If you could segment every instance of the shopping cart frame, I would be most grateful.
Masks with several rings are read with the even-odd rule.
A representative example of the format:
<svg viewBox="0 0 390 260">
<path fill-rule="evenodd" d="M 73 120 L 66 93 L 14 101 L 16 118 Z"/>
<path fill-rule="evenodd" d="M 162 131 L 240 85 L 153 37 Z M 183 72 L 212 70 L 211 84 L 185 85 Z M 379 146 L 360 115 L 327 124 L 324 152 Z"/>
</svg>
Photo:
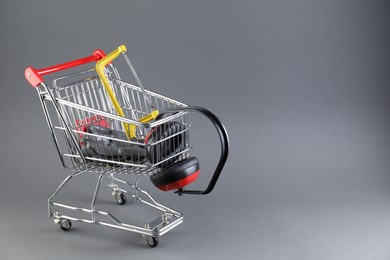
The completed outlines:
<svg viewBox="0 0 390 260">
<path fill-rule="evenodd" d="M 71 228 L 71 221 L 81 222 L 106 226 L 142 234 L 149 246 L 153 247 L 157 246 L 159 237 L 165 234 L 183 222 L 183 214 L 177 211 L 167 207 L 157 202 L 149 193 L 138 186 L 139 174 L 134 175 L 135 181 L 132 183 L 115 176 L 115 169 L 100 171 L 96 165 L 86 163 L 93 158 L 86 157 L 80 149 L 78 142 L 74 137 L 74 133 L 80 134 L 80 132 L 68 126 L 61 110 L 61 106 L 68 106 L 83 110 L 90 113 L 97 113 L 107 118 L 150 129 L 160 124 L 164 123 L 181 116 L 191 110 L 199 112 L 209 118 L 216 128 L 221 139 L 221 157 L 213 176 L 208 186 L 205 190 L 188 190 L 180 189 L 176 192 L 180 195 L 187 194 L 207 194 L 212 191 L 217 181 L 228 156 L 228 144 L 229 142 L 226 130 L 217 117 L 209 111 L 205 109 L 197 107 L 190 107 L 178 101 L 164 97 L 167 100 L 180 105 L 181 107 L 164 109 L 164 113 L 169 114 L 157 122 L 143 123 L 134 120 L 109 113 L 102 112 L 95 109 L 77 104 L 55 97 L 52 92 L 45 83 L 42 76 L 100 60 L 106 55 L 100 50 L 96 50 L 93 55 L 73 61 L 39 70 L 29 67 L 25 70 L 25 76 L 32 86 L 36 88 L 51 133 L 62 163 L 65 169 L 72 170 L 75 169 L 69 169 L 62 158 L 56 134 L 54 132 L 56 128 L 67 132 L 70 139 L 77 151 L 77 155 L 83 163 L 84 167 L 67 176 L 48 198 L 48 216 L 65 231 Z M 130 194 L 136 203 L 140 202 L 162 212 L 161 216 L 141 227 L 124 223 L 108 212 L 104 211 L 96 210 L 96 204 L 97 196 L 101 187 L 102 181 L 106 176 L 112 180 L 109 186 L 112 190 L 112 195 L 119 205 L 126 201 L 124 194 Z M 55 197 L 69 181 L 88 172 L 93 172 L 96 171 L 100 173 L 98 177 L 91 203 L 89 208 L 81 207 L 77 207 L 54 201 Z M 53 106 L 58 115 L 59 119 L 63 121 L 63 127 L 55 127 L 51 119 L 46 102 L 50 102 Z M 90 218 L 81 218 L 63 214 L 53 209 L 53 207 L 60 208 L 72 211 L 87 213 Z M 122 189 L 117 183 L 127 186 L 132 192 Z M 97 217 L 103 217 L 110 221 L 99 221 Z M 148 91 L 149 94 L 160 95 L 149 91 Z"/>
</svg>

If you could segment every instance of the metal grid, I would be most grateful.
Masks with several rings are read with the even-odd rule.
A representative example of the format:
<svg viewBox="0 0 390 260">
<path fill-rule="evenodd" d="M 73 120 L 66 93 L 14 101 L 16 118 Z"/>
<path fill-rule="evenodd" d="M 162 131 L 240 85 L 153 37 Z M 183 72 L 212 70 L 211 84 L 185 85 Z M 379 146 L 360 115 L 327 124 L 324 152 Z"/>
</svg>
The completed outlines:
<svg viewBox="0 0 390 260">
<path fill-rule="evenodd" d="M 158 172 L 164 163 L 183 160 L 189 156 L 188 152 L 191 148 L 189 135 L 190 121 L 189 112 L 180 112 L 153 123 L 146 124 L 138 122 L 139 119 L 150 113 L 144 97 L 145 93 L 149 97 L 154 107 L 161 111 L 168 108 L 186 107 L 185 104 L 149 91 L 144 92 L 141 88 L 121 80 L 114 66 L 111 65 L 106 74 L 110 81 L 111 86 L 125 113 L 126 117 L 121 117 L 116 114 L 107 94 L 94 70 L 87 70 L 58 78 L 53 81 L 53 88 L 49 90 L 52 95 L 43 92 L 43 107 L 62 163 L 65 169 L 75 171 L 88 169 L 89 171 L 102 172 L 114 170 L 119 173 L 125 174 L 152 175 Z M 146 143 L 146 138 L 152 129 L 160 132 L 160 137 L 171 125 L 177 123 L 183 127 L 170 136 Z M 136 125 L 136 139 L 127 140 L 123 123 Z M 156 159 L 147 155 L 151 151 L 156 151 L 160 153 L 163 149 L 166 156 L 161 156 Z M 59 111 L 54 110 L 50 111 L 48 103 L 52 103 L 51 96 L 55 98 Z M 176 149 L 179 144 L 181 149 Z"/>
</svg>

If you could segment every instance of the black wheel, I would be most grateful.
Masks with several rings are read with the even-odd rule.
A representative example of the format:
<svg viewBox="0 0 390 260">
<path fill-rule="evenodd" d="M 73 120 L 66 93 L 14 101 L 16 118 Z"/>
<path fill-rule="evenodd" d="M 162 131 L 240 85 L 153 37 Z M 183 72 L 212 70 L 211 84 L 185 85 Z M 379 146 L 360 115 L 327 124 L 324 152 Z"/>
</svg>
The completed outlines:
<svg viewBox="0 0 390 260">
<path fill-rule="evenodd" d="M 154 248 L 155 246 L 156 248 L 159 243 L 159 239 L 157 237 L 153 237 L 149 239 L 148 238 L 147 243 L 148 245 L 153 248 Z"/>
<path fill-rule="evenodd" d="M 126 204 L 127 200 L 126 196 L 122 193 L 121 194 L 116 196 L 116 201 L 119 205 L 123 205 Z"/>
<path fill-rule="evenodd" d="M 65 219 L 61 221 L 60 224 L 60 228 L 64 231 L 69 231 L 71 229 L 72 225 L 70 220 L 66 219 Z"/>
</svg>

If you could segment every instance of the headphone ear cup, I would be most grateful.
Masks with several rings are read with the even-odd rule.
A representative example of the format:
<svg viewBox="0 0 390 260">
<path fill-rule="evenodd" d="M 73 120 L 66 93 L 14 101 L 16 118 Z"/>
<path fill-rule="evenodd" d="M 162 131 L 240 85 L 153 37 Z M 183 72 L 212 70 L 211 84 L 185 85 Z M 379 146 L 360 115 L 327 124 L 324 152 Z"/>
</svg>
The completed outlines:
<svg viewBox="0 0 390 260">
<path fill-rule="evenodd" d="M 184 187 L 190 184 L 196 180 L 198 176 L 200 171 L 199 162 L 198 158 L 194 157 L 190 157 L 173 165 L 150 177 L 150 179 L 155 186 L 161 190 L 165 191 L 176 190 Z"/>
<path fill-rule="evenodd" d="M 145 141 L 148 157 L 151 164 L 156 164 L 170 157 L 175 154 L 178 154 L 186 148 L 186 134 L 182 133 L 172 137 L 170 137 L 186 129 L 182 123 L 173 121 L 174 122 L 168 122 L 156 127 L 146 136 Z M 164 168 L 174 163 L 178 158 L 176 156 L 156 166 L 160 168 Z M 161 140 L 164 141 L 157 142 Z"/>
</svg>

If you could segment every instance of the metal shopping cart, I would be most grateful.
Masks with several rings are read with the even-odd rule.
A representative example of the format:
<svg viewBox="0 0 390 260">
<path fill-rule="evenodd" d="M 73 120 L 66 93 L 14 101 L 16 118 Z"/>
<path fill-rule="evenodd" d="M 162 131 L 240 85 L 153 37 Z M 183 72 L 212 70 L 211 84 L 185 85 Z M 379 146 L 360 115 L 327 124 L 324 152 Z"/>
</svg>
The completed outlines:
<svg viewBox="0 0 390 260">
<path fill-rule="evenodd" d="M 164 191 L 175 190 L 175 194 L 207 194 L 212 191 L 227 159 L 229 142 L 227 132 L 218 118 L 208 110 L 200 107 L 191 107 L 177 101 L 144 89 L 130 61 L 125 54 L 127 48 L 123 45 L 107 55 L 101 50 L 97 50 L 90 56 L 62 64 L 38 70 L 29 66 L 25 71 L 25 77 L 37 91 L 53 140 L 63 167 L 72 172 L 54 191 L 48 198 L 48 216 L 65 231 L 70 230 L 74 221 L 100 225 L 129 231 L 141 234 L 149 246 L 154 247 L 158 245 L 158 238 L 182 223 L 183 219 L 182 213 L 160 204 L 146 191 L 139 187 L 138 182 L 140 176 L 148 176 L 155 186 Z M 183 188 L 195 181 L 199 174 L 199 163 L 197 158 L 190 156 L 191 143 L 190 134 L 190 113 L 194 111 L 203 114 L 214 124 L 221 141 L 221 157 L 214 173 L 206 189 L 202 190 L 188 190 Z M 120 205 L 126 204 L 128 195 L 132 197 L 136 203 L 142 203 L 161 212 L 155 220 L 140 226 L 123 222 L 112 213 L 96 209 L 96 204 L 102 181 L 106 176 L 110 179 L 109 185 L 114 199 Z M 97 181 L 89 207 L 74 206 L 54 201 L 55 197 L 69 181 L 88 172 L 98 173 Z M 139 86 L 132 85 L 122 80 L 113 62 L 117 58 L 122 54 Z M 52 86 L 46 85 L 43 79 L 44 75 L 84 65 L 94 63 L 94 67 L 59 77 L 53 80 Z M 134 176 L 134 181 L 130 182 L 117 176 L 121 174 Z M 69 214 L 61 213 L 65 211 Z"/>
</svg>

